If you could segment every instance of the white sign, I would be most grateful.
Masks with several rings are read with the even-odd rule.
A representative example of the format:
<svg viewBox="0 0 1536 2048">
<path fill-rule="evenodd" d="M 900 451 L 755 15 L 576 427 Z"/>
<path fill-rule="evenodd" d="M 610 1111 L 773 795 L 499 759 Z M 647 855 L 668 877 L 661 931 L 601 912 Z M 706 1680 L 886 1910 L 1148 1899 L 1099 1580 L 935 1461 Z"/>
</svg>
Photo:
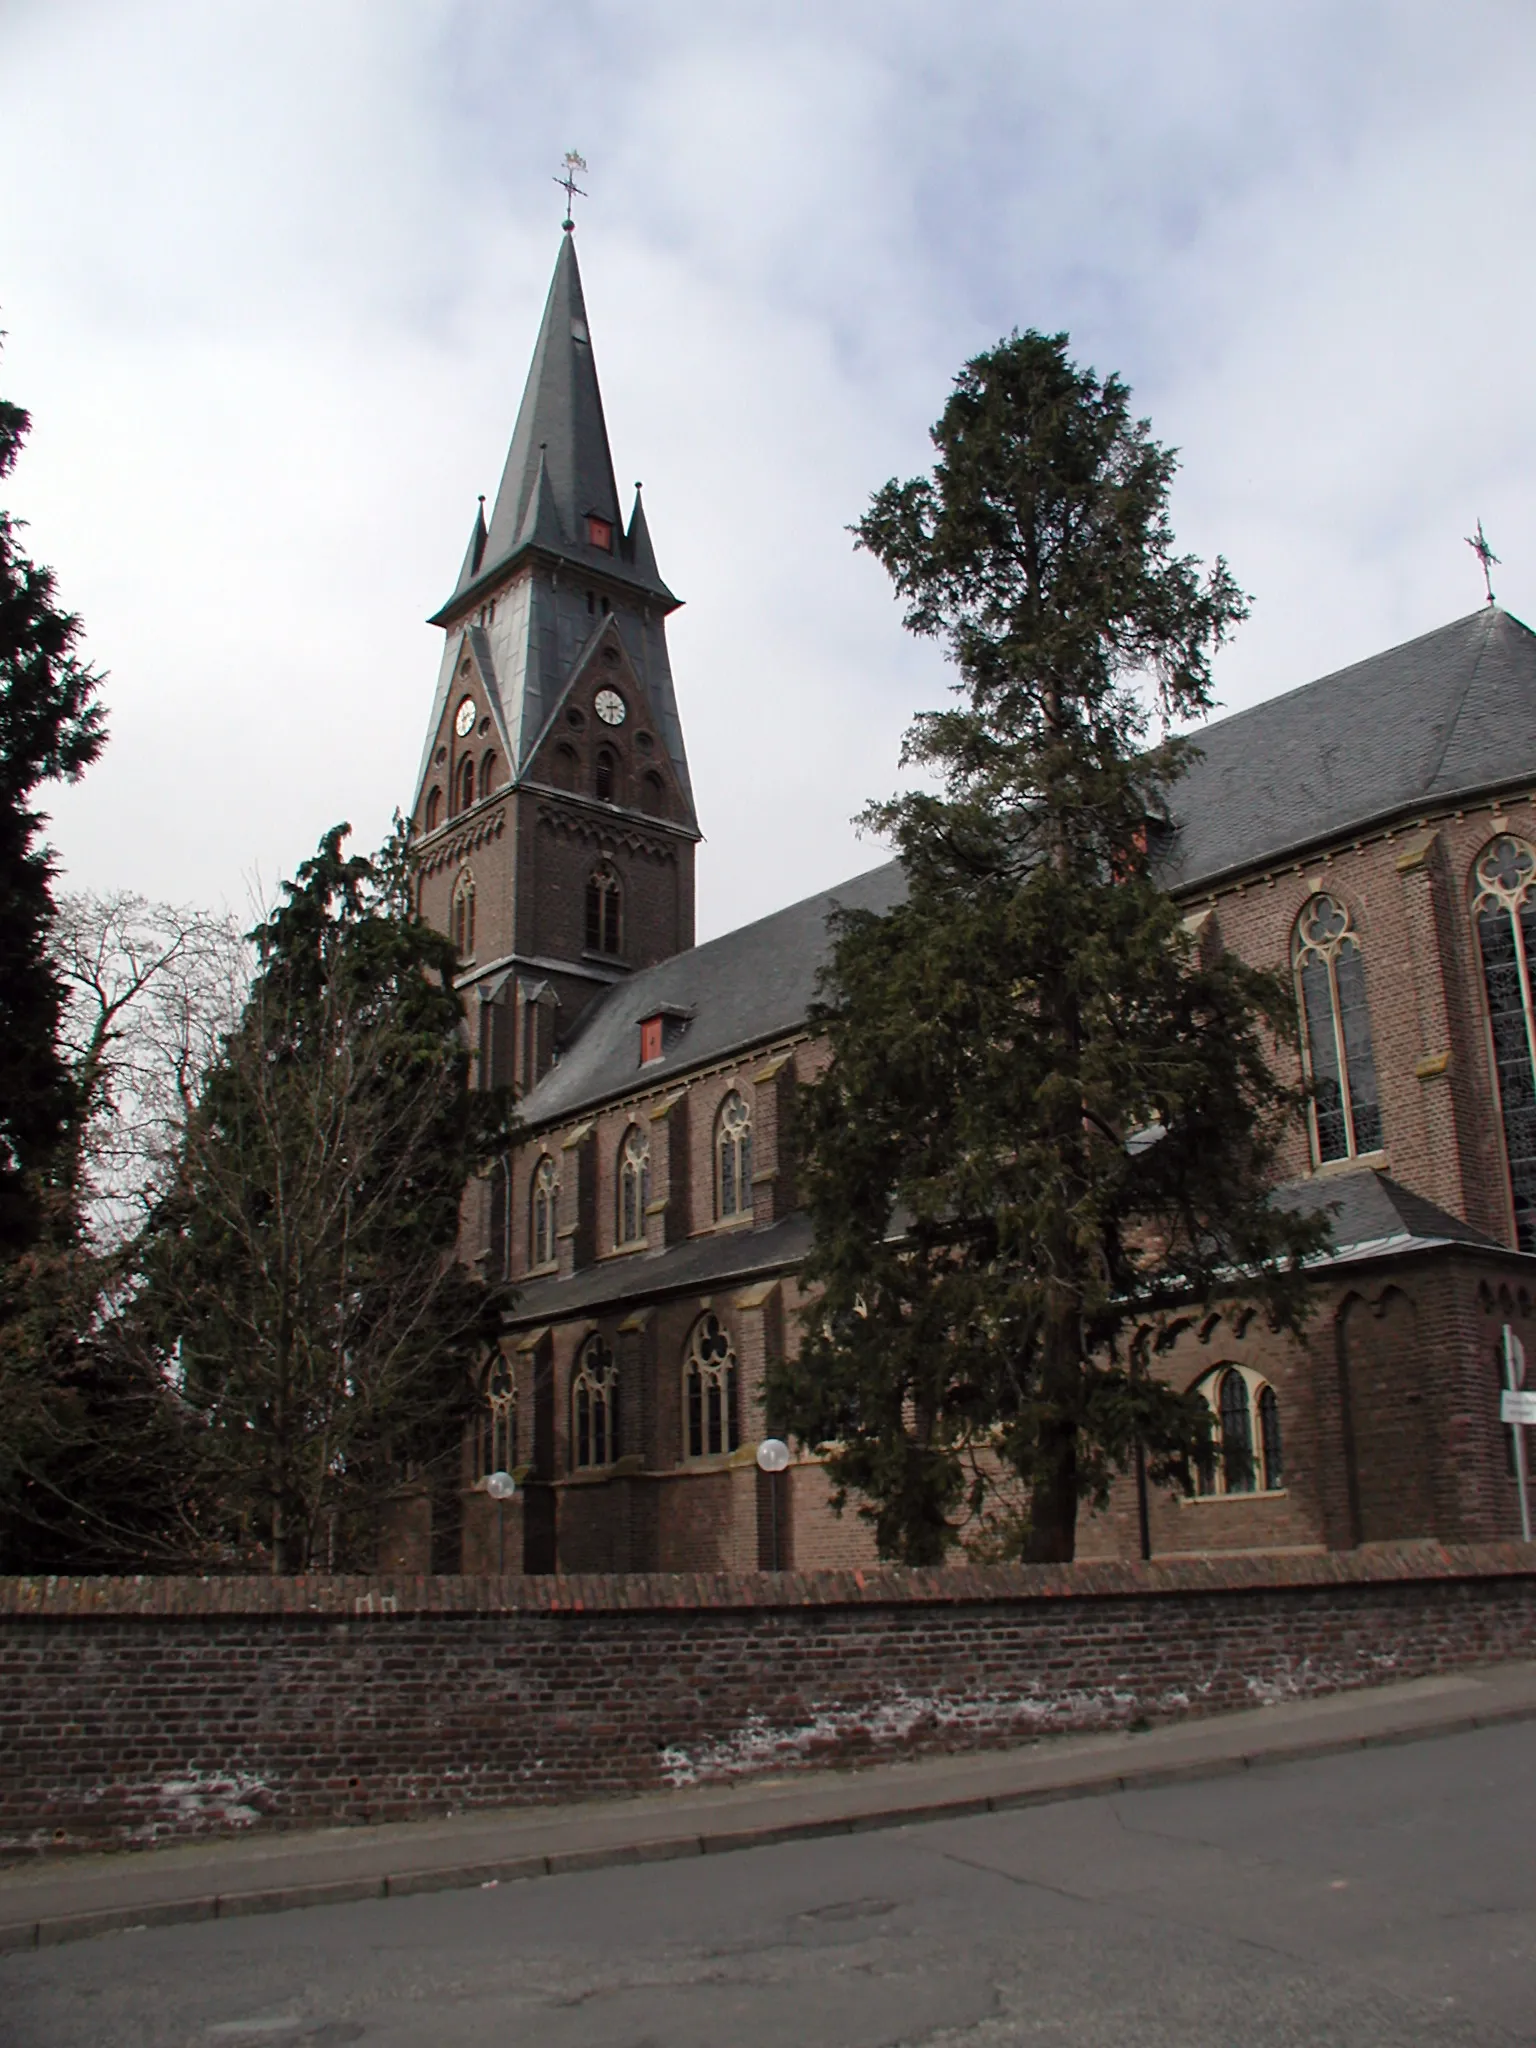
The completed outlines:
<svg viewBox="0 0 1536 2048">
<path fill-rule="evenodd" d="M 1501 1396 L 1501 1421 L 1507 1425 L 1525 1425 L 1536 1426 L 1536 1390 L 1505 1390 Z"/>
</svg>

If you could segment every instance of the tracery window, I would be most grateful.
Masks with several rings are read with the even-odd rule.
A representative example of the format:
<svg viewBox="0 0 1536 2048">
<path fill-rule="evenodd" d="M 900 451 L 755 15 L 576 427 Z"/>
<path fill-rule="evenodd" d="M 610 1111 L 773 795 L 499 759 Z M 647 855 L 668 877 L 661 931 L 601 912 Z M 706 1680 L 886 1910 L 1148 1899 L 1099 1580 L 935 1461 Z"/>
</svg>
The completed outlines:
<svg viewBox="0 0 1536 2048">
<path fill-rule="evenodd" d="M 480 1481 L 497 1471 L 514 1472 L 518 1463 L 518 1427 L 516 1389 L 511 1364 L 499 1354 L 493 1361 L 487 1377 L 484 1400 L 479 1414 L 476 1433 L 475 1478 Z"/>
<path fill-rule="evenodd" d="M 606 1466 L 620 1457 L 619 1432 L 619 1392 L 617 1367 L 611 1350 L 601 1337 L 593 1334 L 582 1347 L 572 1385 L 572 1469 Z"/>
<path fill-rule="evenodd" d="M 1315 1153 L 1319 1164 L 1381 1150 L 1383 1134 L 1361 949 L 1345 908 L 1331 895 L 1319 894 L 1304 905 L 1293 934 L 1292 954 L 1302 1021 L 1304 1051 L 1313 1092 L 1310 1113 Z"/>
<path fill-rule="evenodd" d="M 686 1456 L 695 1458 L 735 1451 L 740 1444 L 737 1360 L 731 1340 L 717 1316 L 708 1313 L 698 1320 L 690 1337 L 685 1360 L 684 1399 Z"/>
<path fill-rule="evenodd" d="M 752 1206 L 752 1130 L 750 1109 L 740 1094 L 733 1091 L 726 1096 L 718 1115 L 716 1130 L 717 1190 L 718 1216 L 724 1220 L 750 1213 Z"/>
<path fill-rule="evenodd" d="M 532 1176 L 530 1204 L 530 1264 L 535 1267 L 542 1267 L 553 1262 L 556 1255 L 556 1222 L 558 1202 L 558 1184 L 555 1161 L 546 1153 L 540 1159 Z"/>
<path fill-rule="evenodd" d="M 620 950 L 620 920 L 621 898 L 619 881 L 612 869 L 604 865 L 592 873 L 587 883 L 585 910 L 585 942 L 588 950 L 616 955 Z"/>
<path fill-rule="evenodd" d="M 460 956 L 465 959 L 473 955 L 475 944 L 475 919 L 476 893 L 473 875 L 467 868 L 460 875 L 455 887 L 452 916 L 452 929 L 455 946 Z"/>
<path fill-rule="evenodd" d="M 617 1198 L 617 1238 L 621 1246 L 641 1242 L 645 1239 L 650 1196 L 650 1137 L 639 1125 L 632 1125 L 625 1133 L 620 1147 Z"/>
<path fill-rule="evenodd" d="M 1284 1466 L 1279 1403 L 1272 1386 L 1244 1367 L 1228 1365 L 1217 1368 L 1202 1381 L 1199 1388 L 1215 1414 L 1210 1462 L 1195 1471 L 1196 1492 L 1202 1496 L 1232 1496 L 1283 1490 Z"/>
<path fill-rule="evenodd" d="M 1505 834 L 1486 847 L 1475 862 L 1473 915 L 1477 931 L 1489 1020 L 1493 1064 L 1500 1106 L 1518 1246 L 1522 1251 L 1536 1251 L 1536 1021 L 1533 1016 L 1531 956 L 1536 947 L 1536 851 L 1527 843 Z"/>
</svg>

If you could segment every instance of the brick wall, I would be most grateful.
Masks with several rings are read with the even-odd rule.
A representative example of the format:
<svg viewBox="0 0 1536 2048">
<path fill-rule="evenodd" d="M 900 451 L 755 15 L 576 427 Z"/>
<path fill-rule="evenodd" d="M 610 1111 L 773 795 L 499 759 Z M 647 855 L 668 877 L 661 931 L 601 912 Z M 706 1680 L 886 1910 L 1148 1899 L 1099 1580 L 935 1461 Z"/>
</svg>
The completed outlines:
<svg viewBox="0 0 1536 2048">
<path fill-rule="evenodd" d="M 1536 1546 L 1402 1546 L 1334 1555 L 944 1571 L 601 1578 L 341 1580 L 0 1580 L 0 1854 L 137 1843 L 259 1826 L 384 1820 L 478 1806 L 629 1792 L 811 1764 L 1003 1744 L 1039 1733 L 1226 1709 L 1533 1654 L 1536 1649 Z"/>
</svg>

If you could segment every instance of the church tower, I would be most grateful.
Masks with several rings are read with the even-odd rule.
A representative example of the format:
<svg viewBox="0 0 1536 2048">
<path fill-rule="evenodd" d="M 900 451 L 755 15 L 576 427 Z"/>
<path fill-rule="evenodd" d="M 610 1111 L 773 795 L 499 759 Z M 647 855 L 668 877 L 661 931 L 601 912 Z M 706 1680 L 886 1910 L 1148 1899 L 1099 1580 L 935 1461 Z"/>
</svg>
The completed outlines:
<svg viewBox="0 0 1536 2048">
<path fill-rule="evenodd" d="M 421 915 L 456 940 L 484 1080 L 524 1091 L 541 1075 L 592 999 L 630 973 L 694 944 L 693 860 L 699 834 L 666 645 L 665 618 L 680 605 L 659 574 L 637 485 L 627 527 L 622 520 L 573 238 L 564 234 L 503 474 L 488 524 L 482 499 L 454 592 L 430 622 L 445 631 L 442 665 L 412 811 Z"/>
</svg>

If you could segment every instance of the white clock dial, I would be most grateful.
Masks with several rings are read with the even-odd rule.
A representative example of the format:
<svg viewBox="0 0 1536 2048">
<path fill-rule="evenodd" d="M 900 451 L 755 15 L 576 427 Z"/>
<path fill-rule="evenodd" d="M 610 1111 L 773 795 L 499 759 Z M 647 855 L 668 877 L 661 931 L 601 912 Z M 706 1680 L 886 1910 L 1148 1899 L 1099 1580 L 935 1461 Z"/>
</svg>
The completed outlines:
<svg viewBox="0 0 1536 2048">
<path fill-rule="evenodd" d="M 594 707 L 598 716 L 604 723 L 615 727 L 622 724 L 626 716 L 626 708 L 623 698 L 616 692 L 608 687 L 598 691 L 594 700 Z"/>
<path fill-rule="evenodd" d="M 473 729 L 476 718 L 476 707 L 473 698 L 466 696 L 459 705 L 455 721 L 455 731 L 459 737 L 466 737 Z"/>
</svg>

